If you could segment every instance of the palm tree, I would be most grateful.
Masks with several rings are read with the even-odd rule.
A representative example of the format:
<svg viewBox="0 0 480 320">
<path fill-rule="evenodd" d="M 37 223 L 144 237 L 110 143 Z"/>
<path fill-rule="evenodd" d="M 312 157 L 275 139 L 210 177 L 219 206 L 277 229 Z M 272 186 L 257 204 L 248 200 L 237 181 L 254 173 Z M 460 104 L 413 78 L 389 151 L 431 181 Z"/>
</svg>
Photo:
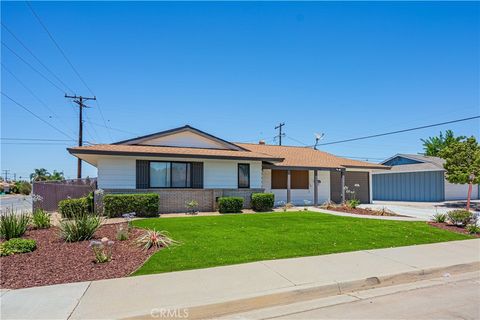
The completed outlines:
<svg viewBox="0 0 480 320">
<path fill-rule="evenodd" d="M 34 173 L 30 174 L 30 180 L 33 181 L 45 181 L 49 179 L 50 173 L 44 168 L 40 168 L 38 169 L 34 169 Z"/>
<path fill-rule="evenodd" d="M 49 176 L 49 180 L 53 180 L 58 181 L 64 180 L 64 176 L 63 172 L 59 172 L 55 170 L 54 170 L 52 174 Z"/>
</svg>

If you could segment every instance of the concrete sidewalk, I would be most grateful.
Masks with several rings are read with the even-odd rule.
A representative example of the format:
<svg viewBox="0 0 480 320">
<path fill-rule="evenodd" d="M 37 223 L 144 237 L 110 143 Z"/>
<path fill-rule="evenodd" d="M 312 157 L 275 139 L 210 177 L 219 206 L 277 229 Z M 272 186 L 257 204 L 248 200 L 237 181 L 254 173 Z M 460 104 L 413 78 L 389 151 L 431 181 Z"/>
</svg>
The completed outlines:
<svg viewBox="0 0 480 320">
<path fill-rule="evenodd" d="M 478 269 L 480 258 L 480 239 L 364 251 L 308 257 L 265 261 L 221 267 L 115 279 L 5 291 L 1 295 L 1 319 L 75 319 L 144 317 L 163 309 L 174 310 L 202 308 L 202 306 L 225 303 L 227 307 L 229 302 L 291 292 L 295 293 L 294 297 L 298 297 L 302 289 L 329 288 L 333 295 L 357 281 L 361 284 L 370 282 L 374 285 L 381 280 L 394 282 L 395 276 L 408 274 L 412 277 L 432 273 L 431 269 L 445 268 L 461 265 L 468 265 Z"/>
</svg>

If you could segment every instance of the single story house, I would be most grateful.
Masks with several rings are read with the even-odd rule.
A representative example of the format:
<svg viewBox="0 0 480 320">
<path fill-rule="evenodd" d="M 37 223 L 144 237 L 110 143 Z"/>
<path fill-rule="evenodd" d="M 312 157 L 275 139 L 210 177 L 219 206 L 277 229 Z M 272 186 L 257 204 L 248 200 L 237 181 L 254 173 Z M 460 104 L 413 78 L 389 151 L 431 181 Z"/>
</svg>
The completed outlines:
<svg viewBox="0 0 480 320">
<path fill-rule="evenodd" d="M 416 201 L 433 202 L 453 200 L 463 200 L 467 198 L 468 184 L 457 184 L 449 183 L 446 179 L 444 166 L 445 160 L 441 158 L 421 155 L 403 154 L 397 154 L 381 162 L 382 165 L 390 166 L 391 170 L 381 170 L 373 172 L 373 200 L 402 201 Z M 475 184 L 472 191 L 472 199 L 479 199 L 479 187 Z"/>
<path fill-rule="evenodd" d="M 155 192 L 160 195 L 160 212 L 181 212 L 185 210 L 185 203 L 194 199 L 199 202 L 199 211 L 214 211 L 219 196 L 242 196 L 245 200 L 245 207 L 249 206 L 252 192 L 274 192 L 276 202 L 282 201 L 295 204 L 320 204 L 328 201 L 339 202 L 346 197 L 344 186 L 348 187 L 347 191 L 355 191 L 355 195 L 362 203 L 370 203 L 372 198 L 371 183 L 371 170 L 388 168 L 382 165 L 336 157 L 331 154 L 305 147 L 267 145 L 262 140 L 259 144 L 237 143 L 229 142 L 187 125 L 182 127 L 156 133 L 110 144 L 104 144 L 67 148 L 71 154 L 89 163 L 98 169 L 98 187 L 108 193 Z"/>
</svg>

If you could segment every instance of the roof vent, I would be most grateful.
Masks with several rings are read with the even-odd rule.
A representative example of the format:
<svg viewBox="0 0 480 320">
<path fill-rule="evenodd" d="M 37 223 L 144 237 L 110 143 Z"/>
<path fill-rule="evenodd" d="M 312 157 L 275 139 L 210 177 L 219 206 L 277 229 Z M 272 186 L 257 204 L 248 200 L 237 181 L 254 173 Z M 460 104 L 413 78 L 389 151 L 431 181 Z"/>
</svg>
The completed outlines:
<svg viewBox="0 0 480 320">
<path fill-rule="evenodd" d="M 261 145 L 265 145 L 265 140 L 260 140 L 259 143 Z"/>
</svg>

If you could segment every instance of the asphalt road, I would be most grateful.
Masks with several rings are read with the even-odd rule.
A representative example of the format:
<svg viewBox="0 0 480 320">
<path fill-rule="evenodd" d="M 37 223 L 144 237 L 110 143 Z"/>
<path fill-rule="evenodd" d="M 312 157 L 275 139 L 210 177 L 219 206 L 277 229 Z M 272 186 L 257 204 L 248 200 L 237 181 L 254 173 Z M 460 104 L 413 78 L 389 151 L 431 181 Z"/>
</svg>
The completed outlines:
<svg viewBox="0 0 480 320">
<path fill-rule="evenodd" d="M 292 313 L 285 313 L 284 315 L 273 317 L 276 319 L 473 319 L 480 319 L 480 279 L 478 275 L 469 279 L 445 283 L 437 286 L 407 290 L 401 292 L 350 302 L 325 307 L 313 308 L 307 311 L 303 311 Z"/>
<path fill-rule="evenodd" d="M 1 195 L 0 198 L 0 208 L 2 212 L 6 210 L 8 208 L 12 208 L 18 212 L 25 211 L 31 211 L 32 209 L 32 201 L 31 196 L 17 195 Z"/>
</svg>

